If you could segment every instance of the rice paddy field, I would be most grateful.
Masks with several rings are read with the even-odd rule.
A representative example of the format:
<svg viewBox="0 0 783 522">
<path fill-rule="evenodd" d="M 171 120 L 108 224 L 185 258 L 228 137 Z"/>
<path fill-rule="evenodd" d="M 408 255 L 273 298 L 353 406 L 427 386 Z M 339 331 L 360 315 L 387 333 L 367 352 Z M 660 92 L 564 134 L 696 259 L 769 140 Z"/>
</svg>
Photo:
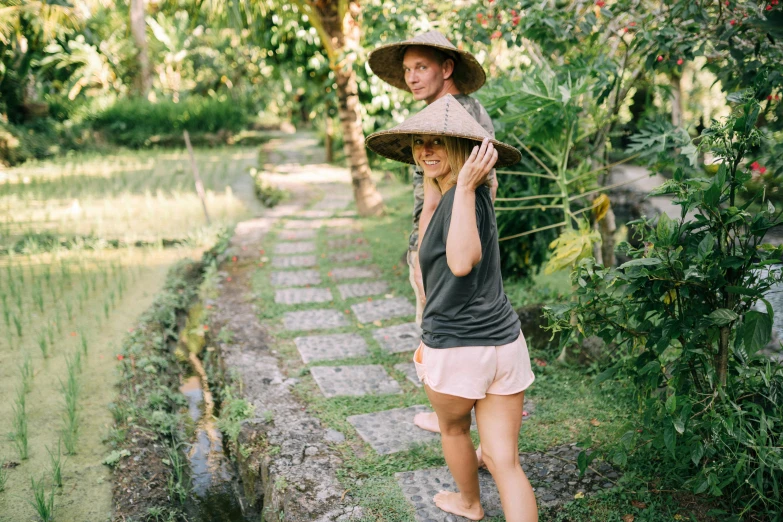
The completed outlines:
<svg viewBox="0 0 783 522">
<path fill-rule="evenodd" d="M 45 519 L 54 508 L 57 520 L 80 522 L 110 520 L 112 511 L 110 469 L 102 463 L 113 439 L 111 405 L 120 342 L 163 284 L 167 268 L 184 257 L 196 258 L 213 243 L 221 227 L 230 226 L 251 214 L 254 200 L 248 169 L 258 165 L 257 149 L 239 148 L 196 152 L 196 162 L 203 181 L 211 224 L 207 224 L 194 184 L 189 159 L 185 153 L 157 152 L 124 153 L 109 157 L 80 156 L 0 171 L 0 398 L 0 522 Z"/>
</svg>

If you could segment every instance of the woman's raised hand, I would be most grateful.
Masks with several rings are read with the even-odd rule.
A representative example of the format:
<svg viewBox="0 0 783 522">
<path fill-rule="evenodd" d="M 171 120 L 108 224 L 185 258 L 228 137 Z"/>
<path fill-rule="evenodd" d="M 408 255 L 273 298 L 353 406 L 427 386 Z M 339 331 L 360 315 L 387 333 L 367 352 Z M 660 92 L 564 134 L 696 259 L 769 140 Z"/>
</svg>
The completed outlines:
<svg viewBox="0 0 783 522">
<path fill-rule="evenodd" d="M 487 137 L 482 142 L 480 146 L 474 146 L 473 150 L 463 166 L 458 176 L 457 183 L 458 187 L 474 190 L 484 183 L 489 173 L 492 169 L 497 161 L 499 154 Z"/>
</svg>

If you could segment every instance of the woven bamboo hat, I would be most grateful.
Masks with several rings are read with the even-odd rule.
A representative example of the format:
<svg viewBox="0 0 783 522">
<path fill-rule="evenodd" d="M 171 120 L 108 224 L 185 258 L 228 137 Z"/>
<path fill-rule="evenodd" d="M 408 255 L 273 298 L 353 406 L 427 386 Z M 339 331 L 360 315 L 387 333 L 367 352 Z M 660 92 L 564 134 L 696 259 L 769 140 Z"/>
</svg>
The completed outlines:
<svg viewBox="0 0 783 522">
<path fill-rule="evenodd" d="M 366 146 L 380 155 L 393 160 L 410 164 L 415 164 L 411 148 L 413 135 L 429 135 L 459 137 L 479 142 L 488 137 L 498 152 L 497 168 L 517 163 L 521 158 L 521 153 L 515 148 L 492 138 L 489 134 L 452 95 L 446 94 L 401 124 L 389 130 L 376 132 L 367 137 L 365 141 Z"/>
<path fill-rule="evenodd" d="M 411 46 L 422 46 L 434 48 L 443 52 L 456 61 L 452 77 L 455 85 L 463 94 L 469 94 L 480 89 L 485 82 L 486 76 L 482 67 L 473 55 L 456 47 L 441 33 L 433 30 L 416 36 L 411 39 L 378 47 L 370 53 L 368 61 L 371 69 L 376 75 L 394 87 L 411 92 L 405 81 L 403 67 L 403 60 L 406 49 Z"/>
</svg>

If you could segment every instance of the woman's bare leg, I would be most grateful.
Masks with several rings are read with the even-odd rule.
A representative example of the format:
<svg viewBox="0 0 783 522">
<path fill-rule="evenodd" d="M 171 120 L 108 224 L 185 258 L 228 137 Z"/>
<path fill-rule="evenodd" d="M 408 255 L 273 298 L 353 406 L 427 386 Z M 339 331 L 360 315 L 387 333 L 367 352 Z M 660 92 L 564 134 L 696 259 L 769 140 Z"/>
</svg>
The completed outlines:
<svg viewBox="0 0 783 522">
<path fill-rule="evenodd" d="M 425 389 L 439 421 L 444 457 L 458 489 L 458 493 L 442 491 L 435 495 L 434 500 L 437 506 L 444 511 L 474 520 L 481 520 L 484 516 L 479 497 L 478 470 L 476 456 L 470 436 L 471 411 L 476 401 L 436 392 L 425 385 Z"/>
<path fill-rule="evenodd" d="M 486 398 L 477 401 L 476 406 L 477 421 L 481 443 L 483 460 L 497 484 L 505 517 L 507 522 L 538 522 L 538 512 L 534 492 L 519 462 L 518 451 L 518 440 L 522 419 L 524 392 L 513 395 L 497 395 L 487 394 Z"/>
</svg>

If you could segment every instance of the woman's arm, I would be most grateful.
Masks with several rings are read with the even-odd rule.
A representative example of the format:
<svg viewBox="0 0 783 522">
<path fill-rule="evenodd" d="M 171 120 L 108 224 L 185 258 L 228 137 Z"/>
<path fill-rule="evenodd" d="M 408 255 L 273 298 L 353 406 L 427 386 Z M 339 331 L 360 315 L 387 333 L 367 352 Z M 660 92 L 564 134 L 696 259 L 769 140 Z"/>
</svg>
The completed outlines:
<svg viewBox="0 0 783 522">
<path fill-rule="evenodd" d="M 447 263 L 453 274 L 459 278 L 468 275 L 476 264 L 480 262 L 482 255 L 481 245 L 476 218 L 476 198 L 475 191 L 486 179 L 489 172 L 497 161 L 498 155 L 490 141 L 485 138 L 480 147 L 476 145 L 461 170 L 458 177 L 449 231 L 447 238 L 446 249 Z"/>
</svg>

